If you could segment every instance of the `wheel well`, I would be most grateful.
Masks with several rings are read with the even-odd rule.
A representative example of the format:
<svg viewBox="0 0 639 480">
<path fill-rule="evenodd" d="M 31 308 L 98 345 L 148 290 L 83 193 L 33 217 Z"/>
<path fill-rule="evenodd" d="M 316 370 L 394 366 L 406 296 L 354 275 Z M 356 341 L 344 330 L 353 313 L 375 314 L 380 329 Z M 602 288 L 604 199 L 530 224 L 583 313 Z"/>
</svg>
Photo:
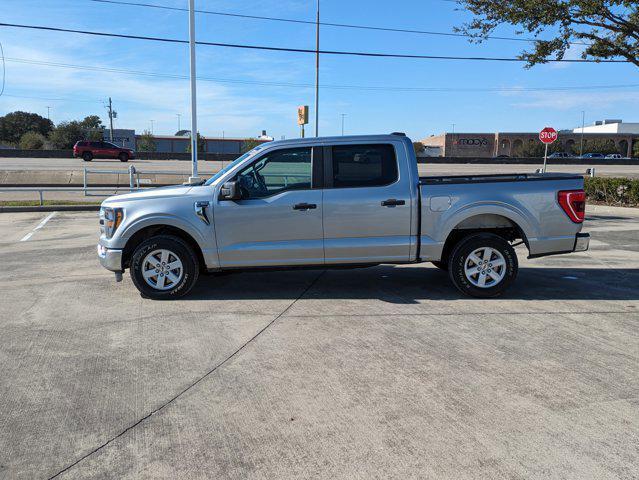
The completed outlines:
<svg viewBox="0 0 639 480">
<path fill-rule="evenodd" d="M 463 238 L 476 233 L 492 233 L 501 237 L 510 242 L 521 240 L 528 246 L 528 241 L 523 231 L 519 225 L 506 217 L 495 214 L 482 214 L 466 219 L 458 224 L 449 234 L 445 242 L 440 261 L 447 262 L 450 254 L 455 245 Z"/>
<path fill-rule="evenodd" d="M 136 247 L 143 241 L 151 237 L 158 235 L 170 235 L 178 237 L 185 241 L 195 252 L 199 262 L 200 270 L 206 270 L 206 265 L 204 259 L 203 254 L 199 245 L 192 236 L 185 231 L 176 227 L 165 225 L 152 225 L 144 228 L 136 232 L 127 242 L 123 251 L 123 264 L 124 268 L 129 268 L 130 264 L 130 260 Z"/>
</svg>

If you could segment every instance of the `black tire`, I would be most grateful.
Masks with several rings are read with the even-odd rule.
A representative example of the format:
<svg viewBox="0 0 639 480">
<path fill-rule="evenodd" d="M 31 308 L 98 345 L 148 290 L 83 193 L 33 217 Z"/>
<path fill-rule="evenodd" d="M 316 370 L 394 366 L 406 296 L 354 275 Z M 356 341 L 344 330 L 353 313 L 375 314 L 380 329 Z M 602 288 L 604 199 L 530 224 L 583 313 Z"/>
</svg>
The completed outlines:
<svg viewBox="0 0 639 480">
<path fill-rule="evenodd" d="M 118 157 L 121 162 L 128 162 L 129 158 L 129 156 L 127 153 L 123 152 L 119 154 Z"/>
<path fill-rule="evenodd" d="M 449 259 L 448 269 L 450 279 L 457 289 L 470 296 L 481 298 L 488 298 L 498 296 L 506 290 L 515 279 L 518 271 L 518 263 L 515 251 L 507 241 L 497 235 L 489 233 L 480 233 L 468 236 L 459 241 L 453 249 Z M 483 248 L 489 248 L 499 253 L 492 253 L 485 250 L 479 259 L 487 262 L 478 264 L 468 257 L 474 252 Z M 478 273 L 470 274 L 470 279 L 466 274 L 467 261 L 469 266 L 478 266 Z M 493 267 L 492 262 L 498 263 L 500 254 L 502 256 L 505 264 L 501 266 Z M 483 282 L 488 282 L 487 286 L 483 287 L 473 284 L 482 282 L 481 276 L 485 277 Z M 499 281 L 495 280 L 494 275 L 501 276 Z M 490 258 L 484 259 L 487 253 Z M 490 282 L 496 282 L 491 287 Z"/>
<path fill-rule="evenodd" d="M 199 267 L 197 256 L 191 247 L 179 237 L 167 235 L 158 235 L 145 240 L 136 247 L 131 258 L 130 267 L 130 272 L 133 283 L 144 297 L 157 300 L 175 299 L 186 295 L 193 287 L 198 279 Z M 157 289 L 152 286 L 144 279 L 142 269 L 145 258 L 155 250 L 168 250 L 182 263 L 183 273 L 174 286 L 166 290 Z M 159 279 L 156 275 L 156 284 Z"/>
<path fill-rule="evenodd" d="M 93 154 L 90 152 L 84 152 L 82 155 L 82 157 L 85 162 L 89 162 L 92 161 L 93 157 Z"/>
<path fill-rule="evenodd" d="M 448 265 L 446 262 L 442 261 L 432 261 L 431 263 L 436 267 L 441 270 L 444 271 L 448 271 Z"/>
</svg>

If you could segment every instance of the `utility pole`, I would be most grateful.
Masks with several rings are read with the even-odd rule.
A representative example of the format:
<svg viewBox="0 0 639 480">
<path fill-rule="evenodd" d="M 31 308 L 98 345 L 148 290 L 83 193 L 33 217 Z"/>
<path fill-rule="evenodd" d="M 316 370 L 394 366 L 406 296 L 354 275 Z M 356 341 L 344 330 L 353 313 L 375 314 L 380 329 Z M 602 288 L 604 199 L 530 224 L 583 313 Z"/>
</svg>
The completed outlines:
<svg viewBox="0 0 639 480">
<path fill-rule="evenodd" d="M 341 135 L 344 136 L 344 121 L 346 114 L 342 113 L 341 116 Z"/>
<path fill-rule="evenodd" d="M 112 106 L 112 100 L 109 96 L 108 111 L 110 123 L 110 135 L 109 137 L 111 142 L 115 141 L 114 140 L 113 131 L 113 122 L 114 114 Z"/>
<path fill-rule="evenodd" d="M 50 111 L 51 107 L 49 106 L 45 107 L 47 108 L 47 119 L 50 120 Z"/>
<path fill-rule="evenodd" d="M 585 118 L 585 111 L 582 111 L 582 127 L 581 131 L 580 150 L 580 156 L 583 156 L 584 138 Z"/>
<path fill-rule="evenodd" d="M 198 161 L 197 121 L 196 98 L 196 61 L 195 38 L 195 15 L 194 0 L 189 0 L 189 37 L 190 59 L 190 72 L 191 106 L 191 146 L 192 168 L 192 174 L 189 179 L 189 183 L 194 183 L 199 182 L 197 161 Z"/>
<path fill-rule="evenodd" d="M 452 134 L 456 133 L 455 132 L 455 126 L 456 124 L 454 123 L 450 125 L 452 125 Z"/>
<path fill-rule="evenodd" d="M 315 136 L 318 137 L 319 135 L 319 68 L 319 57 L 320 25 L 320 0 L 317 0 L 316 30 L 316 59 L 315 92 Z"/>
<path fill-rule="evenodd" d="M 151 131 L 151 135 L 155 134 L 154 133 L 154 124 L 155 120 L 150 120 Z"/>
<path fill-rule="evenodd" d="M 176 114 L 178 123 L 178 127 L 177 131 L 178 133 L 181 129 L 181 114 L 177 113 L 179 114 Z"/>
</svg>

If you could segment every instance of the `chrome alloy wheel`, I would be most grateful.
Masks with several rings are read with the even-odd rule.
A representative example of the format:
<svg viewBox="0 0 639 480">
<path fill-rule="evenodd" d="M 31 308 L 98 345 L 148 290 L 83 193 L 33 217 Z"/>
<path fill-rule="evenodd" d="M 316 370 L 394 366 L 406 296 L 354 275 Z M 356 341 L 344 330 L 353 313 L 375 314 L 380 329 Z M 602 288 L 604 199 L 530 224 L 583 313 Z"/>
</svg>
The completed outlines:
<svg viewBox="0 0 639 480">
<path fill-rule="evenodd" d="M 157 290 L 169 290 L 177 285 L 182 279 L 184 272 L 183 264 L 177 256 L 169 250 L 163 249 L 157 249 L 146 255 L 142 263 L 142 275 L 146 283 L 153 288 Z"/>
<path fill-rule="evenodd" d="M 504 256 L 497 250 L 489 247 L 482 247 L 473 251 L 466 259 L 464 269 L 466 278 L 475 286 L 481 288 L 490 288 L 500 283 L 505 276 L 507 267 Z"/>
</svg>

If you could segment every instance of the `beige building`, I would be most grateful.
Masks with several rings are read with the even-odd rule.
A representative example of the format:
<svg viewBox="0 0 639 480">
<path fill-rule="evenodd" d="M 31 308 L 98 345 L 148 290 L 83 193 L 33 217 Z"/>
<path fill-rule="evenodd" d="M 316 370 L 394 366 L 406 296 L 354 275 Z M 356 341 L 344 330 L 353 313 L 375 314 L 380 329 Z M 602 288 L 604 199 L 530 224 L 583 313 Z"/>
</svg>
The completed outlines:
<svg viewBox="0 0 639 480">
<path fill-rule="evenodd" d="M 531 133 L 524 132 L 518 133 L 509 133 L 498 132 L 494 133 L 445 133 L 424 138 L 420 142 L 427 147 L 438 147 L 441 156 L 452 157 L 496 157 L 501 156 L 518 157 L 523 156 L 524 147 L 529 144 L 540 144 L 537 132 Z M 586 141 L 592 139 L 612 140 L 615 144 L 619 153 L 631 158 L 633 142 L 639 142 L 639 133 L 597 133 L 585 131 L 582 138 Z M 580 154 L 580 149 L 582 134 L 570 131 L 559 131 L 558 141 L 562 146 L 562 151 Z"/>
</svg>

